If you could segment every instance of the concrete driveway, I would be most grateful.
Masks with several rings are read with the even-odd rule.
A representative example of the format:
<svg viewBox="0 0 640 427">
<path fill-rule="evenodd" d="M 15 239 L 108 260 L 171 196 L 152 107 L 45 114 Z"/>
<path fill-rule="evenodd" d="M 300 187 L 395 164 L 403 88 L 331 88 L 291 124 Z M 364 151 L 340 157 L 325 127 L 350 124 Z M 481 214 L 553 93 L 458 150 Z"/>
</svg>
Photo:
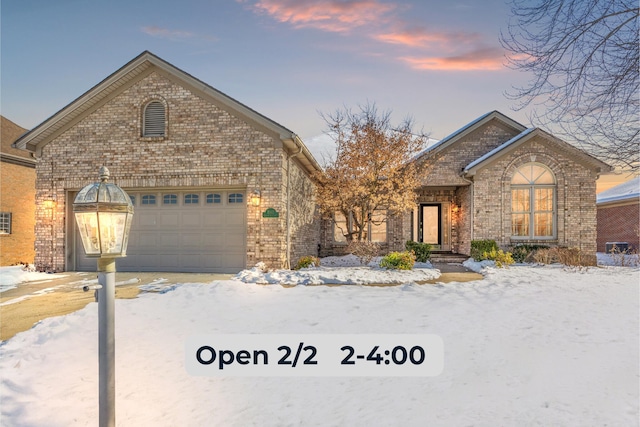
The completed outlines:
<svg viewBox="0 0 640 427">
<path fill-rule="evenodd" d="M 12 337 L 17 333 L 28 330 L 40 321 L 49 317 L 59 316 L 71 313 L 78 310 L 95 301 L 93 291 L 86 292 L 82 290 L 83 286 L 97 284 L 97 272 L 66 272 L 53 274 L 44 279 L 20 284 L 17 288 L 8 290 L 0 293 L 0 340 L 4 341 Z M 179 283 L 210 283 L 216 280 L 225 280 L 231 278 L 232 274 L 138 272 L 137 272 L 116 272 L 116 299 L 136 298 L 140 292 L 162 292 Z"/>
</svg>

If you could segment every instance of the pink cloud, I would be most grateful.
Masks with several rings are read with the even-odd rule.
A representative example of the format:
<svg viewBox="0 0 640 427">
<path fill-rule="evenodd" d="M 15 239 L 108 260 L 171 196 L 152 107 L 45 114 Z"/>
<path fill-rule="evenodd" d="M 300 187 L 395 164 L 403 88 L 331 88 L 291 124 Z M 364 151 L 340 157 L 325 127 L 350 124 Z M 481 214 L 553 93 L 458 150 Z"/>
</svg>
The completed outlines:
<svg viewBox="0 0 640 427">
<path fill-rule="evenodd" d="M 448 45 L 454 45 L 474 43 L 479 42 L 479 35 L 471 33 L 449 33 L 430 31 L 423 28 L 402 28 L 402 24 L 400 21 L 399 29 L 375 34 L 372 38 L 386 43 L 403 45 L 410 47 L 426 47 L 433 44 Z"/>
<path fill-rule="evenodd" d="M 254 11 L 267 14 L 280 22 L 286 22 L 297 28 L 314 28 L 326 31 L 344 33 L 354 28 L 370 24 L 380 24 L 388 20 L 387 15 L 396 9 L 396 5 L 391 3 L 382 3 L 376 0 L 357 0 L 353 1 L 335 0 L 328 1 L 318 0 L 303 1 L 295 0 L 259 0 L 251 7 Z"/>
<path fill-rule="evenodd" d="M 435 57 L 431 56 L 419 57 L 405 57 L 399 58 L 413 68 L 419 70 L 452 71 L 484 71 L 499 70 L 504 68 L 504 59 L 502 50 L 498 48 L 483 48 L 465 54 L 447 57 Z"/>
</svg>

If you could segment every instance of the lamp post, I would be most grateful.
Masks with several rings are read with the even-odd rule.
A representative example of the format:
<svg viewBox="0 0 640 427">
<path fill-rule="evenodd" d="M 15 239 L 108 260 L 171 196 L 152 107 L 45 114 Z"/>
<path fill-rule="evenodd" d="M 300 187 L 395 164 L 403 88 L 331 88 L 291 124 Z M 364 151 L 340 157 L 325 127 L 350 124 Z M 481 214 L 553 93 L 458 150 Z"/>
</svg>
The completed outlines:
<svg viewBox="0 0 640 427">
<path fill-rule="evenodd" d="M 87 185 L 77 194 L 73 204 L 73 210 L 85 252 L 88 257 L 97 258 L 99 288 L 97 292 L 99 324 L 99 427 L 115 427 L 115 345 L 114 322 L 115 278 L 115 257 L 125 257 L 133 212 L 133 206 L 127 193 L 118 186 L 107 182 L 109 171 L 104 165 L 100 170 L 100 182 Z"/>
</svg>

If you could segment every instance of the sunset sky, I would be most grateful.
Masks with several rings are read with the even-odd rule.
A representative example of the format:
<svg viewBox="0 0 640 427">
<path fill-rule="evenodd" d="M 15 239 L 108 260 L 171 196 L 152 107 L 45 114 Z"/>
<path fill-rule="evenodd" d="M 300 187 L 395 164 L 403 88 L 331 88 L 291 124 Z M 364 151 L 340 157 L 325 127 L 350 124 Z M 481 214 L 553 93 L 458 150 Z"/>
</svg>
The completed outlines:
<svg viewBox="0 0 640 427">
<path fill-rule="evenodd" d="M 395 122 L 409 115 L 437 140 L 487 112 L 496 109 L 529 126 L 526 112 L 513 111 L 514 102 L 503 96 L 512 86 L 526 83 L 527 75 L 505 68 L 504 52 L 499 41 L 500 31 L 506 31 L 510 6 L 503 0 L 427 0 L 423 1 L 343 0 L 207 0 L 113 0 L 105 1 L 65 0 L 3 0 L 1 4 L 1 114 L 26 129 L 36 126 L 146 49 L 190 74 L 296 132 L 308 143 L 327 129 L 320 113 L 330 113 L 341 107 L 375 102 L 381 110 L 392 110 Z"/>
</svg>

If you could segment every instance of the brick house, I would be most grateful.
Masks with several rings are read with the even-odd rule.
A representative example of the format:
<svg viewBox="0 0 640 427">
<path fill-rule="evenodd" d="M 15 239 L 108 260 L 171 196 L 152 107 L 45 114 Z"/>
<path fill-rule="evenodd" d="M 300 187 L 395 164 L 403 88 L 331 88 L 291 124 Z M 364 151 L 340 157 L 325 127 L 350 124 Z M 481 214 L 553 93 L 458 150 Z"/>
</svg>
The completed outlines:
<svg viewBox="0 0 640 427">
<path fill-rule="evenodd" d="M 85 258 L 72 214 L 72 203 L 78 190 L 97 179 L 100 166 L 108 166 L 113 181 L 130 194 L 135 209 L 127 257 L 118 261 L 118 271 L 236 272 L 263 260 L 272 268 L 287 267 L 301 256 L 316 253 L 320 233 L 310 175 L 320 167 L 301 140 L 295 133 L 152 54 L 145 51 L 16 141 L 15 146 L 33 153 L 37 159 L 36 200 L 37 216 L 35 265 L 40 270 L 96 270 L 95 260 Z M 46 206 L 54 206 L 51 213 Z"/>
<path fill-rule="evenodd" d="M 619 243 L 627 244 L 630 250 L 640 250 L 640 176 L 597 194 L 597 252 L 607 252 L 607 243 L 617 243 L 618 248 L 625 247 Z"/>
<path fill-rule="evenodd" d="M 499 112 L 493 111 L 478 118 L 430 147 L 415 159 L 421 171 L 422 185 L 417 192 L 417 204 L 411 213 L 390 218 L 382 230 L 370 230 L 370 238 L 383 242 L 385 249 L 402 251 L 407 240 L 431 243 L 435 250 L 469 255 L 471 240 L 494 239 L 500 247 L 507 249 L 521 243 L 567 246 L 579 248 L 596 257 L 596 180 L 600 172 L 610 171 L 610 166 L 538 128 L 527 128 Z M 322 254 L 338 253 L 345 244 L 328 220 L 322 236 Z"/>
<path fill-rule="evenodd" d="M 0 147 L 0 266 L 6 266 L 21 263 L 33 263 L 35 254 L 34 244 L 35 236 L 35 197 L 36 161 L 29 153 L 12 147 L 12 143 L 27 130 L 0 115 L 1 142 Z"/>
</svg>

